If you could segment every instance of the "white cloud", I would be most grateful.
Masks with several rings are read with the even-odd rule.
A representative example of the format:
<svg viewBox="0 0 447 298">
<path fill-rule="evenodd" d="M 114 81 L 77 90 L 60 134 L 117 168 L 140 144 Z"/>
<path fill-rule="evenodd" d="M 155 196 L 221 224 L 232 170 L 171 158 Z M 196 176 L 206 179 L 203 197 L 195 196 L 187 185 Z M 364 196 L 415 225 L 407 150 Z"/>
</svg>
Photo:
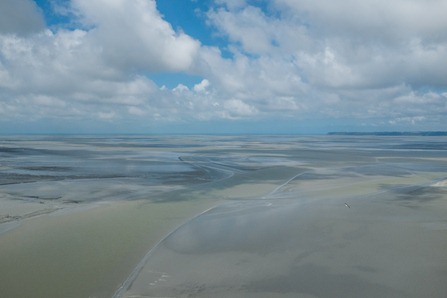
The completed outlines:
<svg viewBox="0 0 447 298">
<path fill-rule="evenodd" d="M 360 84 L 361 77 L 355 74 L 353 69 L 347 64 L 339 60 L 344 58 L 336 54 L 328 45 L 323 52 L 317 53 L 302 53 L 297 56 L 297 60 L 302 69 L 304 70 L 310 83 L 316 86 L 336 87 L 352 87 Z"/>
<path fill-rule="evenodd" d="M 307 24 L 306 34 L 314 41 L 314 48 L 300 48 L 299 50 L 310 56 L 314 53 L 323 53 L 328 47 L 332 49 L 336 60 L 351 70 L 351 74 L 357 78 L 357 86 L 362 87 L 382 87 L 405 82 L 416 85 L 422 85 L 436 81 L 445 85 L 446 67 L 441 68 L 438 62 L 447 57 L 447 18 L 442 16 L 447 9 L 447 2 L 442 0 L 420 1 L 409 1 L 403 0 L 391 1 L 379 0 L 381 1 L 367 0 L 363 1 L 345 0 L 336 2 L 301 0 L 276 0 L 277 7 L 283 15 L 285 21 L 300 24 Z"/>
<path fill-rule="evenodd" d="M 234 97 L 248 101 L 261 111 L 275 113 L 274 105 L 281 106 L 285 102 L 280 100 L 287 97 L 292 113 L 299 117 L 323 115 L 324 117 L 351 118 L 393 117 L 397 115 L 416 114 L 446 113 L 444 100 L 440 100 L 427 106 L 427 102 L 433 101 L 433 91 L 418 91 L 421 87 L 433 90 L 446 88 L 447 69 L 441 61 L 447 61 L 447 19 L 441 15 L 447 10 L 447 2 L 435 0 L 431 1 L 360 1 L 348 0 L 335 2 L 302 0 L 277 0 L 269 4 L 270 11 L 248 6 L 224 9 L 220 7 L 209 12 L 210 23 L 231 41 L 230 48 L 234 55 L 233 61 L 215 63 L 213 74 L 224 90 L 231 90 Z M 418 93 L 417 99 L 413 96 Z"/>
<path fill-rule="evenodd" d="M 407 124 L 415 125 L 420 122 L 422 122 L 426 120 L 426 117 L 422 116 L 415 116 L 413 117 L 401 117 L 389 120 L 389 123 L 393 125 L 402 125 L 400 124 L 409 125 Z"/>
<path fill-rule="evenodd" d="M 268 53 L 272 48 L 273 44 L 273 30 L 275 29 L 268 21 L 265 16 L 259 8 L 248 6 L 241 10 L 235 11 L 229 11 L 222 9 L 213 10 L 208 13 L 208 16 L 214 26 L 215 26 L 224 34 L 228 36 L 231 41 L 240 43 L 242 47 L 246 52 L 259 54 L 260 53 Z"/>
<path fill-rule="evenodd" d="M 115 112 L 111 111 L 109 112 L 100 112 L 98 113 L 98 117 L 103 120 L 109 120 L 115 118 L 116 115 Z"/>
<path fill-rule="evenodd" d="M 180 94 L 186 92 L 190 91 L 188 90 L 190 89 L 186 86 L 182 84 L 178 84 L 172 91 L 175 93 Z"/>
<path fill-rule="evenodd" d="M 257 113 L 257 112 L 256 108 L 245 103 L 240 100 L 234 99 L 229 100 L 224 102 L 224 106 L 225 110 L 224 115 L 229 118 L 234 118 L 247 116 L 251 116 Z"/>
<path fill-rule="evenodd" d="M 441 103 L 447 100 L 445 96 L 432 92 L 425 93 L 421 94 L 417 94 L 417 93 L 412 91 L 412 92 L 406 94 L 395 98 L 394 101 L 395 103 L 412 104 L 425 104 L 423 105 Z"/>
<path fill-rule="evenodd" d="M 207 93 L 207 89 L 210 85 L 210 83 L 207 79 L 203 79 L 201 82 L 195 85 L 194 86 L 193 88 L 195 92 L 203 93 Z"/>
<path fill-rule="evenodd" d="M 163 20 L 156 8 L 155 0 L 135 0 L 131 1 L 123 0 L 73 0 L 73 6 L 77 10 L 86 26 L 93 26 L 88 35 L 89 43 L 100 48 L 101 52 L 107 63 L 124 70 L 141 69 L 155 71 L 187 71 L 194 59 L 200 43 L 183 33 L 178 33 L 174 31 L 170 24 Z"/>
<path fill-rule="evenodd" d="M 404 0 L 389 1 L 385 0 L 366 0 L 362 1 L 350 0 L 345 0 L 334 2 L 330 2 L 323 0 L 274 0 L 275 4 L 283 11 L 291 14 L 309 24 L 311 29 L 328 36 L 340 35 L 351 37 L 355 37 L 363 42 L 371 38 L 394 43 L 399 43 L 402 39 L 407 39 L 415 34 L 431 38 L 437 35 L 441 37 L 447 35 L 443 29 L 447 24 L 444 13 L 447 9 L 447 3 L 442 0 L 432 0 L 428 1 L 414 0 L 410 1 Z"/>
<path fill-rule="evenodd" d="M 37 32 L 43 29 L 45 26 L 44 20 L 41 12 L 33 1 L 25 0 L 2 0 L 0 3 L 0 34 L 9 34 L 26 35 Z"/>
<path fill-rule="evenodd" d="M 138 107 L 133 106 L 129 106 L 131 107 L 128 107 L 128 113 L 132 115 L 141 116 L 142 116 L 146 114 L 146 111 Z"/>
<path fill-rule="evenodd" d="M 219 5 L 225 5 L 228 9 L 232 10 L 236 10 L 242 8 L 247 5 L 246 0 L 215 0 L 215 3 Z"/>
<path fill-rule="evenodd" d="M 14 7 L 24 6 L 19 15 L 27 20 L 20 23 L 10 18 L 0 19 L 0 117 L 4 120 L 45 118 L 122 120 L 137 119 L 141 121 L 184 121 L 272 117 L 350 119 L 363 119 L 365 123 L 380 118 L 382 122 L 397 125 L 407 123 L 436 125 L 436 121 L 447 118 L 447 66 L 447 19 L 442 15 L 447 9 L 445 0 L 422 1 L 348 0 L 333 2 L 318 0 L 277 0 L 264 2 L 237 0 L 217 0 L 205 15 L 212 31 L 228 43 L 222 48 L 201 45 L 199 41 L 182 32 L 176 32 L 157 10 L 155 0 L 72 0 L 66 9 L 78 18 L 72 22 L 80 26 L 76 30 L 46 29 L 40 12 L 32 0 L 6 0 L 0 3 L 0 17 Z M 203 79 L 194 86 L 180 81 L 174 89 L 158 86 L 145 75 L 159 72 L 192 74 Z M 224 58 L 221 51 L 230 53 L 231 58 Z M 395 119 L 414 119 L 409 121 Z"/>
<path fill-rule="evenodd" d="M 128 114 L 141 116 L 147 113 L 157 113 L 158 109 L 166 109 L 166 100 L 162 97 L 170 97 L 164 93 L 148 78 L 137 74 L 141 71 L 186 71 L 191 65 L 200 46 L 199 42 L 184 34 L 175 32 L 169 24 L 161 18 L 155 7 L 155 1 L 129 1 L 75 0 L 71 3 L 86 26 L 76 30 L 59 29 L 54 32 L 45 29 L 23 36 L 12 34 L 0 34 L 0 101 L 3 120 L 12 119 L 27 119 L 31 113 L 33 118 L 53 116 L 67 117 L 68 114 L 77 117 L 81 115 L 109 119 Z M 8 113 L 13 108 L 18 111 L 14 114 Z M 95 113 L 99 108 L 107 112 Z M 25 2 L 29 5 L 33 4 L 32 0 Z"/>
</svg>

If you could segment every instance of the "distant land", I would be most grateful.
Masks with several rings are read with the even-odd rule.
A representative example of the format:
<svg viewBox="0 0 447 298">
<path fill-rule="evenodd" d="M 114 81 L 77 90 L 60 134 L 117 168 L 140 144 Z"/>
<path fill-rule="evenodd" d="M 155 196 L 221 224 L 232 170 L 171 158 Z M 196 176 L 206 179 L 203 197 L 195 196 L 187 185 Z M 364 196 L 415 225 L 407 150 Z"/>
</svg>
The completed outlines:
<svg viewBox="0 0 447 298">
<path fill-rule="evenodd" d="M 447 136 L 447 131 L 430 131 L 408 132 L 400 132 L 396 131 L 394 132 L 330 132 L 326 134 L 331 135 L 345 135 L 364 136 Z"/>
</svg>

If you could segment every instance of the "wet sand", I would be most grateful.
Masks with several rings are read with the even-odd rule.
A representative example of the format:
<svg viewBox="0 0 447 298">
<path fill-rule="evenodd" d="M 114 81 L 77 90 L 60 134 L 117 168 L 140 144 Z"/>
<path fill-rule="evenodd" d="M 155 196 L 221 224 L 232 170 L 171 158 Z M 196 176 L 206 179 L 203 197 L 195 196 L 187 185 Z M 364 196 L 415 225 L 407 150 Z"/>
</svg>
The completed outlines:
<svg viewBox="0 0 447 298">
<path fill-rule="evenodd" d="M 447 293 L 447 189 L 446 184 L 447 162 L 444 138 L 321 137 L 240 137 L 185 136 L 181 137 L 126 138 L 14 139 L 1 142 L 0 187 L 0 288 L 6 297 L 313 297 L 445 297 Z M 421 149 L 424 143 L 431 143 L 428 150 Z"/>
<path fill-rule="evenodd" d="M 258 199 L 223 204 L 189 222 L 167 238 L 151 253 L 138 277 L 134 280 L 126 293 L 117 297 L 422 297 L 444 297 L 447 292 L 447 255 L 445 251 L 447 244 L 447 189 L 437 190 L 429 187 L 418 194 L 410 184 L 385 191 L 377 189 L 381 178 L 369 184 L 364 181 L 355 189 L 348 192 L 343 188 L 325 186 L 322 190 L 288 185 L 283 187 L 285 192 L 277 191 Z M 401 179 L 401 183 L 418 181 L 425 185 L 427 177 L 409 177 L 407 181 Z"/>
<path fill-rule="evenodd" d="M 58 214 L 58 212 L 21 222 L 20 226 L 0 236 L 0 285 L 2 296 L 8 297 L 111 297 L 130 273 L 149 247 L 153 246 L 166 234 L 189 218 L 201 211 L 213 203 L 201 201 L 169 203 L 150 203 L 142 201 L 133 201 L 129 202 L 106 202 L 85 210 L 75 210 Z"/>
<path fill-rule="evenodd" d="M 437 297 L 444 297 L 447 292 L 447 256 L 445 252 L 447 240 L 446 204 L 436 204 L 418 209 L 395 205 L 386 200 L 393 200 L 387 196 L 366 201 L 351 201 L 348 209 L 341 200 L 297 203 L 288 201 L 237 203 L 220 206 L 190 222 L 163 241 L 152 253 L 140 274 L 123 297 Z"/>
</svg>

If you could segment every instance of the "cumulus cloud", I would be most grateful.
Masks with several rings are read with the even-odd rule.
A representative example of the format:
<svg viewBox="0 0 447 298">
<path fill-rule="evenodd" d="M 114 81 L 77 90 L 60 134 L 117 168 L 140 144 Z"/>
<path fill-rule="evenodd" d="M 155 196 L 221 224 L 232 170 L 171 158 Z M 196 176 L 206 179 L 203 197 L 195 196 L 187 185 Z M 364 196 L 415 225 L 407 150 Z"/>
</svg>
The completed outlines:
<svg viewBox="0 0 447 298">
<path fill-rule="evenodd" d="M 25 35 L 37 32 L 41 30 L 46 26 L 41 12 L 37 6 L 33 1 L 25 0 L 2 0 L 0 3 L 0 34 L 10 34 Z"/>
<path fill-rule="evenodd" d="M 156 1 L 138 0 L 131 1 L 121 0 L 73 0 L 73 6 L 77 11 L 86 27 L 92 27 L 88 33 L 89 42 L 100 48 L 103 56 L 108 63 L 127 70 L 138 69 L 144 69 L 154 71 L 183 71 L 188 70 L 201 43 L 182 33 L 175 32 L 169 23 L 163 20 L 156 8 Z"/>
<path fill-rule="evenodd" d="M 345 0 L 336 2 L 300 0 L 296 1 L 284 0 L 275 0 L 277 7 L 283 14 L 285 19 L 302 23 L 308 24 L 307 33 L 315 41 L 321 43 L 320 54 L 329 48 L 333 51 L 334 57 L 350 69 L 362 87 L 396 84 L 403 82 L 416 85 L 430 84 L 433 80 L 445 83 L 445 72 L 433 63 L 446 57 L 447 35 L 447 19 L 441 16 L 447 8 L 446 1 L 434 0 L 429 2 L 423 1 L 374 1 L 370 0 L 364 1 Z M 300 49 L 308 55 L 310 51 L 306 48 Z"/>
<path fill-rule="evenodd" d="M 4 9 L 0 11 L 6 13 L 6 7 L 22 13 L 23 17 L 30 17 L 29 25 L 15 26 L 14 30 L 19 33 L 26 31 L 27 35 L 15 34 L 0 34 L 0 96 L 2 119 L 25 119 L 43 117 L 75 117 L 91 115 L 100 119 L 110 119 L 124 116 L 128 114 L 140 116 L 157 112 L 157 108 L 163 109 L 167 106 L 163 98 L 170 97 L 160 91 L 153 81 L 139 73 L 143 72 L 166 71 L 188 71 L 200 46 L 200 42 L 180 32 L 175 32 L 156 10 L 155 1 L 107 1 L 97 0 L 91 1 L 73 0 L 69 8 L 83 25 L 78 29 L 72 30 L 59 29 L 51 31 L 43 26 L 43 19 L 33 1 L 27 0 L 1 2 Z M 33 21 L 31 12 L 40 17 L 41 22 Z M 93 113 L 95 109 L 104 111 Z M 32 30 L 24 30 L 30 26 Z M 20 10 L 21 7 L 30 9 Z M 13 109 L 16 113 L 10 114 Z"/>
<path fill-rule="evenodd" d="M 302 0 L 275 0 L 266 7 L 254 7 L 249 5 L 234 7 L 228 5 L 216 7 L 208 13 L 209 21 L 234 46 L 229 48 L 235 56 L 228 69 L 233 69 L 235 74 L 230 81 L 220 75 L 221 82 L 228 89 L 233 88 L 241 98 L 260 98 L 254 105 L 261 110 L 269 110 L 286 97 L 296 116 L 317 115 L 340 118 L 378 118 L 412 114 L 446 113 L 445 99 L 438 93 L 447 87 L 447 70 L 440 61 L 447 60 L 447 19 L 442 16 L 447 7 L 446 1 L 432 0 L 429 4 L 425 1 L 359 1 L 347 0 L 334 2 Z M 434 104 L 433 93 L 439 97 Z"/>
<path fill-rule="evenodd" d="M 310 29 L 327 36 L 340 36 L 353 37 L 362 42 L 375 42 L 379 40 L 389 43 L 398 43 L 414 36 L 424 36 L 428 39 L 447 37 L 444 29 L 447 21 L 443 16 L 444 12 L 447 8 L 447 4 L 444 0 L 414 1 L 398 0 L 394 1 L 378 0 L 367 0 L 363 1 L 347 0 L 332 2 L 321 0 L 275 0 L 275 5 L 284 12 L 299 18 L 303 22 L 309 24 Z"/>
<path fill-rule="evenodd" d="M 228 118 L 236 118 L 240 117 L 249 116 L 256 114 L 257 112 L 256 108 L 247 104 L 240 100 L 236 99 L 230 99 L 232 100 L 225 101 L 224 104 L 225 110 L 223 115 Z"/>
<path fill-rule="evenodd" d="M 423 127 L 434 127 L 447 118 L 447 66 L 447 19 L 443 15 L 447 8 L 446 2 L 441 0 L 420 1 L 350 0 L 331 2 L 320 0 L 276 0 L 270 1 L 214 0 L 208 11 L 203 14 L 215 37 L 223 42 L 224 46 L 207 46 L 183 32 L 175 30 L 157 9 L 155 0 L 71 0 L 65 8 L 72 19 L 72 28 L 54 27 L 46 28 L 42 13 L 32 0 L 3 0 L 0 5 L 0 118 L 5 119 L 32 119 L 51 117 L 65 119 L 98 119 L 102 121 L 126 121 L 130 119 L 145 121 L 194 121 L 198 120 L 287 117 L 293 119 L 362 119 L 363 123 L 397 125 L 411 124 Z M 202 78 L 194 84 L 180 81 L 175 88 L 160 87 L 149 77 L 156 72 L 189 74 Z"/>
<path fill-rule="evenodd" d="M 210 82 L 206 79 L 203 79 L 201 82 L 195 85 L 194 86 L 194 91 L 199 92 L 205 93 L 207 92 L 207 88 L 210 86 Z"/>
<path fill-rule="evenodd" d="M 215 0 L 216 4 L 223 5 L 225 5 L 228 9 L 233 10 L 241 8 L 246 6 L 247 5 L 246 0 Z"/>
<path fill-rule="evenodd" d="M 270 52 L 272 49 L 274 41 L 274 33 L 275 28 L 271 25 L 262 12 L 260 8 L 249 6 L 241 10 L 236 11 L 221 9 L 210 11 L 208 15 L 213 24 L 229 37 L 232 42 L 238 42 L 244 50 L 249 53 L 264 54 Z"/>
</svg>

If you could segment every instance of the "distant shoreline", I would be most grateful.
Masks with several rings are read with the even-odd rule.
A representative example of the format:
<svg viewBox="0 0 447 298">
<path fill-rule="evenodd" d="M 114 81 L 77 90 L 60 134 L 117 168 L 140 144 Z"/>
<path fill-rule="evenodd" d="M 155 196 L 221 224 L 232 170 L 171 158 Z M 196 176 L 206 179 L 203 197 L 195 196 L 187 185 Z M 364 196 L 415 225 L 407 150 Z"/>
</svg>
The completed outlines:
<svg viewBox="0 0 447 298">
<path fill-rule="evenodd" d="M 447 136 L 447 131 L 431 131 L 409 132 L 400 132 L 396 131 L 394 132 L 330 132 L 326 134 L 329 135 L 342 135 L 361 136 Z"/>
</svg>

